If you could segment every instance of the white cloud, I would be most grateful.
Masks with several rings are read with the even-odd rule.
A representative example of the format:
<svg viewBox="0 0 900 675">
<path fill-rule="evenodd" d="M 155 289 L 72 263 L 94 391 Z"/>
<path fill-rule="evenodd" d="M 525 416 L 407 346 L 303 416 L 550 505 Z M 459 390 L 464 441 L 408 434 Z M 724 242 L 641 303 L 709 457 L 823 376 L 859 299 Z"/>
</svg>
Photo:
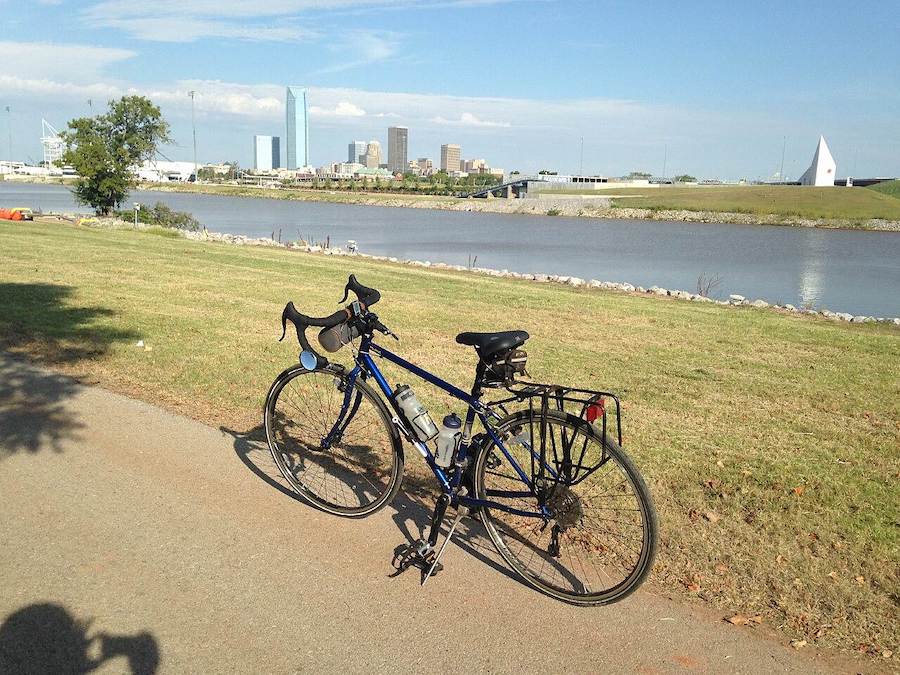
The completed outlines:
<svg viewBox="0 0 900 675">
<path fill-rule="evenodd" d="M 321 116 L 326 117 L 330 116 L 339 117 L 362 117 L 366 115 L 366 111 L 354 104 L 347 101 L 341 101 L 332 109 L 327 109 L 316 106 L 310 106 L 309 111 L 312 116 Z"/>
<path fill-rule="evenodd" d="M 90 82 L 99 79 L 109 66 L 136 56 L 135 52 L 125 49 L 98 47 L 86 45 L 39 42 L 24 42 L 0 41 L 0 65 L 7 76 L 26 79 L 50 79 L 74 82 Z"/>
<path fill-rule="evenodd" d="M 483 120 L 479 118 L 475 115 L 469 112 L 463 112 L 459 119 L 453 120 L 447 119 L 441 116 L 434 117 L 430 121 L 443 125 L 467 126 L 474 127 L 502 127 L 507 128 L 513 126 L 507 122 L 498 122 Z"/>
</svg>

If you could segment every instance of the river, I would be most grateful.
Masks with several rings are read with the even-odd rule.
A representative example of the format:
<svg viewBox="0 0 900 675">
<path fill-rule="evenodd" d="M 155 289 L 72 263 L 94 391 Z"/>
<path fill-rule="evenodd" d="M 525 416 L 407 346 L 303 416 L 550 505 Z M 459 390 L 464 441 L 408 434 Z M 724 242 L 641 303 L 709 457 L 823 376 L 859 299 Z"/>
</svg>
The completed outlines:
<svg viewBox="0 0 900 675">
<path fill-rule="evenodd" d="M 150 204 L 160 201 L 177 210 L 190 212 L 211 231 L 258 236 L 281 235 L 284 240 L 312 237 L 318 241 L 330 237 L 332 245 L 345 245 L 349 238 L 357 241 L 361 252 L 465 265 L 477 255 L 477 266 L 529 273 L 543 273 L 696 291 L 699 276 L 721 280 L 711 295 L 725 297 L 733 293 L 769 301 L 881 317 L 900 316 L 900 233 L 749 225 L 554 217 L 396 208 L 181 193 L 136 191 L 129 200 Z M 76 206 L 66 186 L 0 182 L 0 207 L 25 206 L 46 211 L 90 213 L 90 209 Z"/>
</svg>

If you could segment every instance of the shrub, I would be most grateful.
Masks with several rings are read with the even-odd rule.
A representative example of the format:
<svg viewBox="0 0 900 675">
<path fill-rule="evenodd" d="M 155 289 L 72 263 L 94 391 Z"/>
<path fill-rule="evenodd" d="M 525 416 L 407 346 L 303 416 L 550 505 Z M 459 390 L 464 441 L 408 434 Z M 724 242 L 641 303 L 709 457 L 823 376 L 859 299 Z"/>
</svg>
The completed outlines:
<svg viewBox="0 0 900 675">
<path fill-rule="evenodd" d="M 137 218 L 138 222 L 149 225 L 155 226 L 193 231 L 200 230 L 200 223 L 190 213 L 175 211 L 162 202 L 157 202 L 153 207 L 141 205 Z M 133 220 L 134 212 L 130 210 L 122 210 L 116 215 L 125 220 Z"/>
</svg>

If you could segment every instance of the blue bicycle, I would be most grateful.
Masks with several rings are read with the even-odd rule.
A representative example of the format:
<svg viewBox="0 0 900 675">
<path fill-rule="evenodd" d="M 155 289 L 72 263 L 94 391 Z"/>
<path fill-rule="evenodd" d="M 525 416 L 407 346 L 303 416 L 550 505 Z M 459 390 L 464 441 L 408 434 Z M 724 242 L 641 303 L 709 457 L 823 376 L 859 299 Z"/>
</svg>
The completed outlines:
<svg viewBox="0 0 900 675">
<path fill-rule="evenodd" d="M 272 457 L 288 484 L 305 500 L 326 512 L 347 517 L 367 516 L 389 503 L 399 490 L 404 466 L 403 439 L 420 452 L 442 489 L 432 515 L 429 536 L 400 549 L 393 563 L 400 571 L 414 565 L 422 570 L 422 584 L 441 569 L 440 558 L 462 517 L 479 516 L 499 553 L 525 582 L 548 595 L 576 605 L 603 605 L 623 599 L 643 582 L 651 569 L 657 543 L 657 518 L 645 481 L 621 448 L 620 401 L 613 393 L 523 381 L 527 356 L 521 348 L 529 336 L 525 331 L 458 334 L 456 342 L 474 347 L 478 358 L 473 386 L 468 393 L 375 343 L 375 332 L 398 338 L 370 309 L 381 299 L 379 291 L 362 285 L 351 275 L 345 289 L 342 304 L 352 291 L 358 299 L 327 318 L 304 316 L 289 302 L 282 313 L 283 340 L 288 320 L 294 324 L 301 347 L 300 363 L 282 372 L 273 383 L 265 401 L 264 422 Z M 408 385 L 392 389 L 374 359 L 383 358 L 466 404 L 464 420 L 448 414 L 439 429 Z M 355 349 L 352 368 L 330 362 L 309 345 L 305 329 L 320 326 L 319 342 L 328 353 L 350 344 Z M 436 543 L 449 508 L 457 513 L 439 550 Z M 487 391 L 505 392 L 493 401 L 483 400 Z"/>
</svg>

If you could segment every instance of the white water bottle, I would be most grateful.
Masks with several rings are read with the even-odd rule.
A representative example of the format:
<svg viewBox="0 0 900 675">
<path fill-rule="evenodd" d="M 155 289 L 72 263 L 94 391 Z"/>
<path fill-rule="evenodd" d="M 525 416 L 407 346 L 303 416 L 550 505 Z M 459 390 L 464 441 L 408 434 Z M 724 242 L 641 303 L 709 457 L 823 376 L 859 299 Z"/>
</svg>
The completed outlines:
<svg viewBox="0 0 900 675">
<path fill-rule="evenodd" d="M 436 451 L 434 456 L 434 460 L 437 465 L 443 468 L 447 468 L 451 466 L 461 437 L 461 421 L 454 412 L 444 418 L 440 429 L 436 439 Z"/>
</svg>

